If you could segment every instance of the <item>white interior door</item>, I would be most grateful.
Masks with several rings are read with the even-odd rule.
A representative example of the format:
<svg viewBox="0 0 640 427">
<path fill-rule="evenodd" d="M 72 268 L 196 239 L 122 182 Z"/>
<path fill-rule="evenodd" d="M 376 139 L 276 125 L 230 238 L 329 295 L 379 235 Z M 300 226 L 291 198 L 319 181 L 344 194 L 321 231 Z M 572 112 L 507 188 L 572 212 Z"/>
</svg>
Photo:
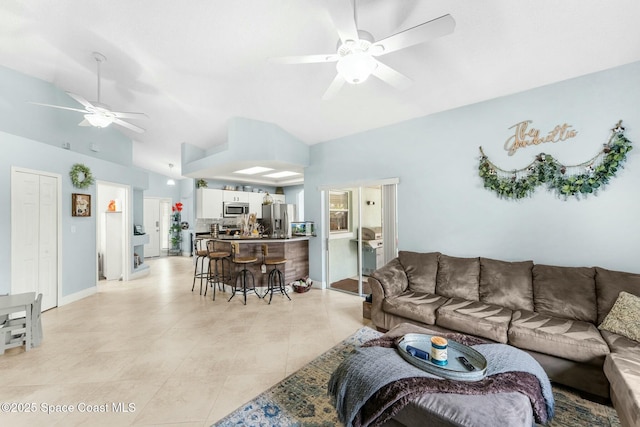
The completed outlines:
<svg viewBox="0 0 640 427">
<path fill-rule="evenodd" d="M 160 256 L 160 199 L 149 198 L 145 198 L 143 207 L 144 211 L 144 225 L 145 231 L 149 236 L 149 243 L 145 244 L 144 251 L 145 257 L 156 257 Z"/>
<path fill-rule="evenodd" d="M 160 228 L 159 226 L 160 246 L 161 250 L 169 250 L 169 230 L 171 219 L 171 199 L 162 199 L 159 201 L 160 209 Z"/>
<path fill-rule="evenodd" d="M 46 176 L 40 176 L 39 213 L 39 245 L 38 292 L 43 294 L 42 307 L 43 311 L 57 306 L 58 284 L 57 278 L 58 252 L 57 254 L 58 240 L 58 232 L 57 228 L 58 220 L 58 197 L 57 188 L 58 182 L 57 178 Z"/>
<path fill-rule="evenodd" d="M 59 264 L 58 250 L 59 244 L 59 178 L 56 176 L 12 169 L 11 211 L 12 237 L 12 276 L 11 293 L 34 292 L 43 294 L 42 311 L 58 306 Z"/>
</svg>

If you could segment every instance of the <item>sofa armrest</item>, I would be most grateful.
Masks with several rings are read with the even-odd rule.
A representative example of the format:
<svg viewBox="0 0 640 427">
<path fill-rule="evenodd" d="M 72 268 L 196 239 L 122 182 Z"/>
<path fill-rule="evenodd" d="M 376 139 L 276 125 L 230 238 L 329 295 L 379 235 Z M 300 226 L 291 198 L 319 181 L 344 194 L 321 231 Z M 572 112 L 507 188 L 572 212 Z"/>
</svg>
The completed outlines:
<svg viewBox="0 0 640 427">
<path fill-rule="evenodd" d="M 408 288 L 408 279 L 405 271 L 398 258 L 395 258 L 384 266 L 372 273 L 371 278 L 372 278 L 379 283 L 382 290 L 382 299 L 399 295 Z"/>
<path fill-rule="evenodd" d="M 382 307 L 383 300 L 386 298 L 399 295 L 407 289 L 408 285 L 408 278 L 397 257 L 384 266 L 372 273 L 368 280 L 371 288 L 372 294 L 371 317 L 372 321 L 376 326 L 381 327 L 385 325 Z"/>
</svg>

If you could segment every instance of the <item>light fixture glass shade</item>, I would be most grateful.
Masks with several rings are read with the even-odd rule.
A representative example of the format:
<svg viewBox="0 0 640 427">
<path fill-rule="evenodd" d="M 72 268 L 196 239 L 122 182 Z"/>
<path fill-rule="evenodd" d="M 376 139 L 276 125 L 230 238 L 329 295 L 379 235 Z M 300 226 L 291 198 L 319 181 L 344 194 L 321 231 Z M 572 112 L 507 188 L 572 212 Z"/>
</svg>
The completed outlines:
<svg viewBox="0 0 640 427">
<path fill-rule="evenodd" d="M 356 52 L 347 55 L 339 59 L 336 67 L 339 74 L 350 84 L 359 84 L 366 81 L 376 67 L 377 66 L 376 61 L 370 54 L 362 52 Z"/>
<path fill-rule="evenodd" d="M 99 114 L 87 114 L 83 116 L 91 125 L 95 127 L 104 128 L 108 126 L 113 122 L 113 118 L 109 117 Z"/>
<path fill-rule="evenodd" d="M 175 180 L 171 178 L 170 177 L 167 181 L 167 185 L 170 186 L 175 186 L 176 184 Z"/>
</svg>

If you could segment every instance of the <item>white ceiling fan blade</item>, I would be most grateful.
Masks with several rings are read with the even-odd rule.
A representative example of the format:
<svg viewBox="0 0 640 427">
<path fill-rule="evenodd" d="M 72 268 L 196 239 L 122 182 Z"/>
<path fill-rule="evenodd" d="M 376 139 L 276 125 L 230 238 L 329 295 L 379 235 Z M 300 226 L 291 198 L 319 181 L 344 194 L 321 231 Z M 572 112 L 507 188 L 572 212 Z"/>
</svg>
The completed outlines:
<svg viewBox="0 0 640 427">
<path fill-rule="evenodd" d="M 84 113 L 88 113 L 88 111 L 75 108 L 65 107 L 56 105 L 33 102 L 28 101 L 31 104 L 48 107 L 66 110 L 79 112 Z"/>
<path fill-rule="evenodd" d="M 90 111 L 92 111 L 95 109 L 94 105 L 81 96 L 68 91 L 64 93 L 66 93 L 71 97 Z"/>
<path fill-rule="evenodd" d="M 372 74 L 388 84 L 399 90 L 403 90 L 409 87 L 413 83 L 411 79 L 400 73 L 394 69 L 381 62 L 376 60 L 377 66 L 372 73 Z"/>
<path fill-rule="evenodd" d="M 451 15 L 448 14 L 443 16 L 416 26 L 378 41 L 372 45 L 371 50 L 372 54 L 376 56 L 382 55 L 425 42 L 429 41 L 433 39 L 447 35 L 453 32 L 455 28 L 455 21 Z"/>
<path fill-rule="evenodd" d="M 324 100 L 328 100 L 332 98 L 333 98 L 346 82 L 344 78 L 339 74 L 338 73 L 328 88 L 325 92 L 322 98 Z"/>
<path fill-rule="evenodd" d="M 344 44 L 348 40 L 356 41 L 359 39 L 354 14 L 354 6 L 351 0 L 326 0 L 327 8 L 341 40 Z"/>
<path fill-rule="evenodd" d="M 114 123 L 127 128 L 133 131 L 138 133 L 142 133 L 146 130 L 142 128 L 127 122 L 118 118 L 114 118 L 113 123 Z"/>
<path fill-rule="evenodd" d="M 78 124 L 78 126 L 92 126 L 91 123 L 87 122 L 89 121 L 85 119 L 83 121 Z"/>
<path fill-rule="evenodd" d="M 336 62 L 340 57 L 336 54 L 327 54 L 325 55 L 320 54 L 316 55 L 291 56 L 281 57 L 269 58 L 269 61 L 274 63 L 289 64 L 319 63 L 328 62 Z"/>
<path fill-rule="evenodd" d="M 149 118 L 145 113 L 133 112 L 112 112 L 113 115 L 118 118 L 125 119 L 138 119 Z"/>
</svg>

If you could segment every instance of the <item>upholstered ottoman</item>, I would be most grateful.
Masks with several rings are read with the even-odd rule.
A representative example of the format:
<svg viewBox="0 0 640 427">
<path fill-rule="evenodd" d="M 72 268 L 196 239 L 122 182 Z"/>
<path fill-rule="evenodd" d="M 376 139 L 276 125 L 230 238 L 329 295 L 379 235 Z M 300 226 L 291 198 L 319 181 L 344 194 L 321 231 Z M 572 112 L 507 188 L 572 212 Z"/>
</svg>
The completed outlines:
<svg viewBox="0 0 640 427">
<path fill-rule="evenodd" d="M 399 426 L 479 426 L 534 426 L 534 419 L 530 399 L 523 394 L 516 392 L 501 393 L 480 395 L 468 395 L 441 393 L 428 393 L 411 402 L 406 406 L 384 425 L 388 427 Z M 439 331 L 405 323 L 397 326 L 386 333 L 383 337 L 399 337 L 408 333 L 437 334 Z"/>
</svg>

